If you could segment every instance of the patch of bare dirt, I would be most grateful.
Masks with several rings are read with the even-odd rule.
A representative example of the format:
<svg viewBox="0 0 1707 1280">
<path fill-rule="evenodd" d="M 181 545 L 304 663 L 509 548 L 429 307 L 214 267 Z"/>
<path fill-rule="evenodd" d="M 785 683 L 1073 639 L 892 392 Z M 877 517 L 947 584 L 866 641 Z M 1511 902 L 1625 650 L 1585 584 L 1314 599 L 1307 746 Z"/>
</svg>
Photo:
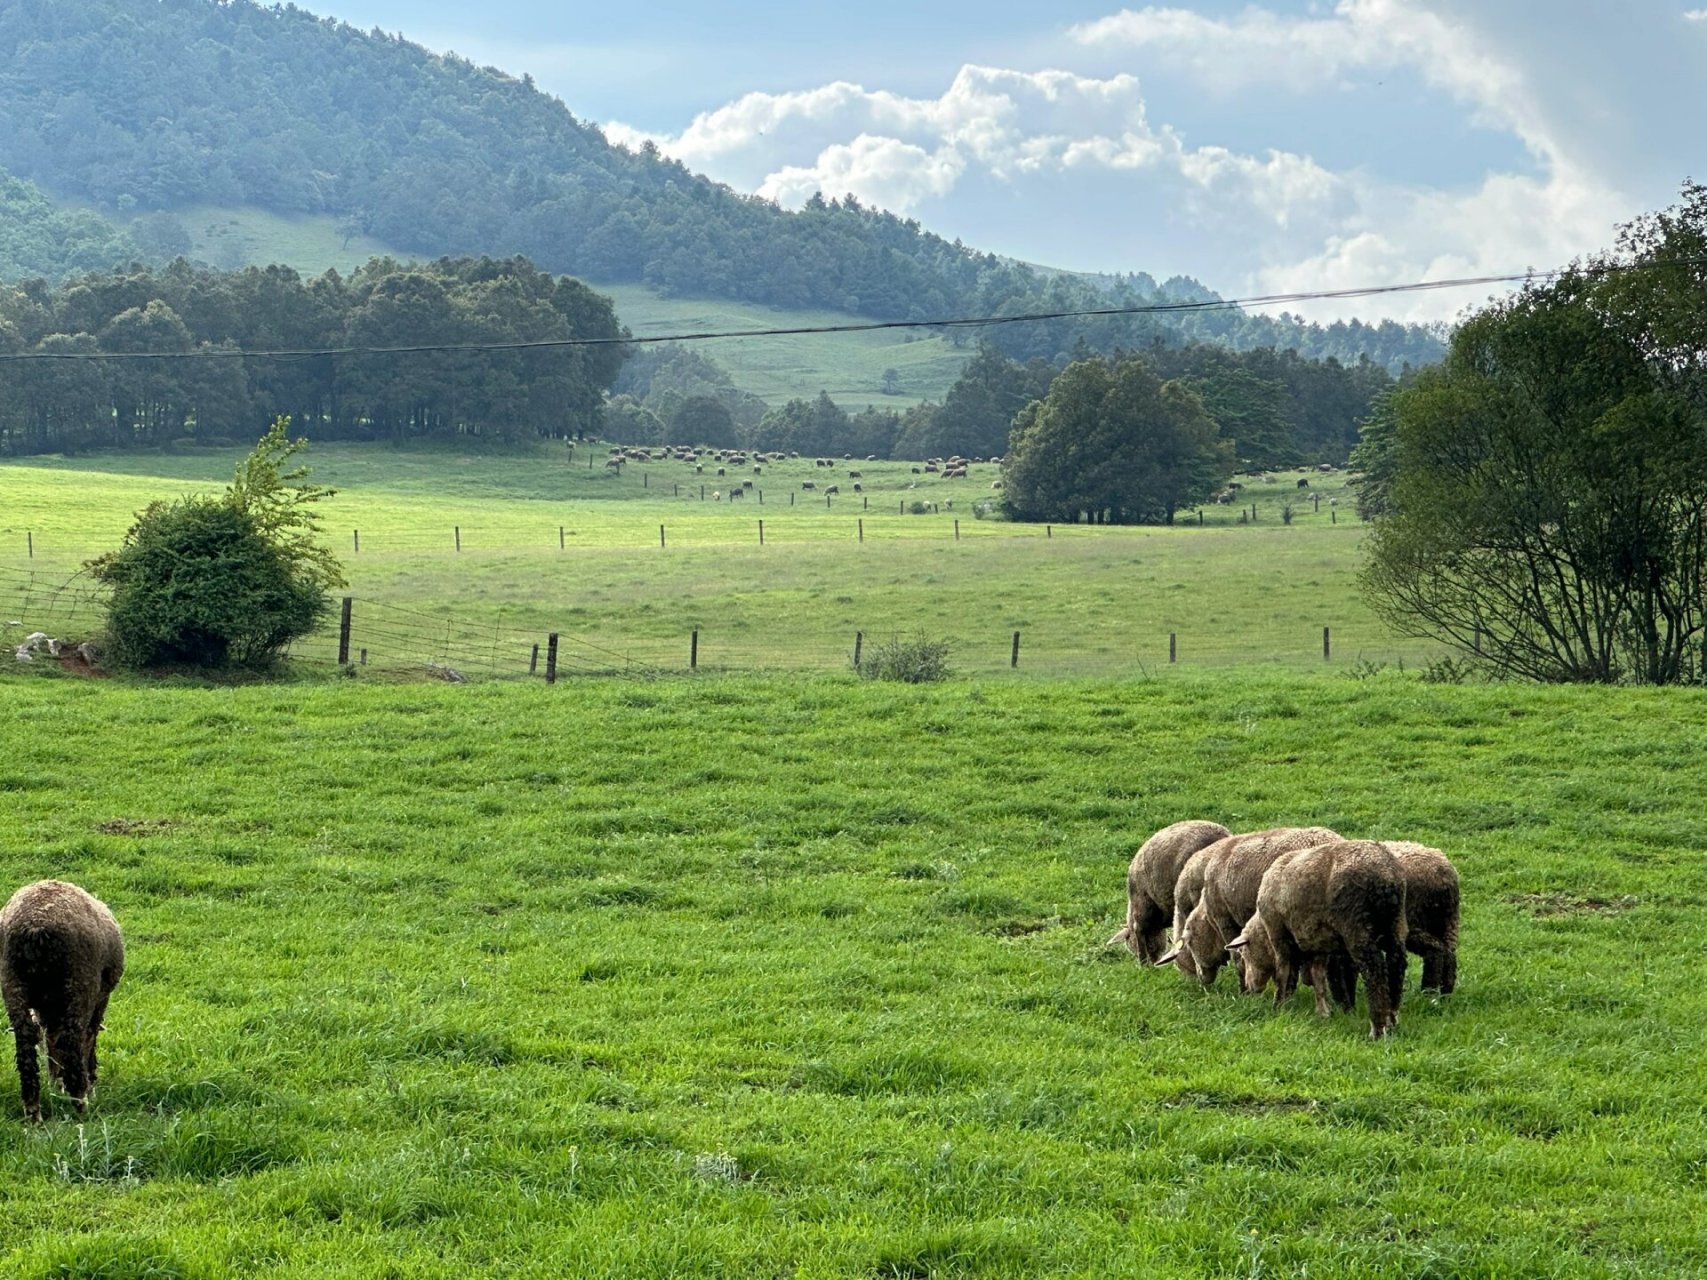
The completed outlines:
<svg viewBox="0 0 1707 1280">
<path fill-rule="evenodd" d="M 1583 897 L 1557 892 L 1534 894 L 1507 894 L 1504 899 L 1538 917 L 1577 914 L 1614 914 L 1629 910 L 1639 905 L 1639 898 L 1628 895 L 1612 899 L 1593 896 Z"/>
<path fill-rule="evenodd" d="M 97 825 L 96 830 L 104 834 L 117 835 L 142 836 L 158 834 L 174 829 L 181 824 L 171 819 L 141 819 L 117 818 Z"/>
</svg>

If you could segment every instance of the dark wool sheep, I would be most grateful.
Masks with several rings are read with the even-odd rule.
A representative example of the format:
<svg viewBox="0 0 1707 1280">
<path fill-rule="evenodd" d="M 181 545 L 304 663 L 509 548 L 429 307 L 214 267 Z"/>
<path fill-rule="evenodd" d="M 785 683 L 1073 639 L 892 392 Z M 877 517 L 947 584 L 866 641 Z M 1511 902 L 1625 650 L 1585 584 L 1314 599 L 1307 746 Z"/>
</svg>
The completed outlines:
<svg viewBox="0 0 1707 1280">
<path fill-rule="evenodd" d="M 1406 887 L 1407 949 L 1422 959 L 1422 990 L 1437 990 L 1443 995 L 1452 993 L 1456 986 L 1457 948 L 1460 923 L 1460 890 L 1458 873 L 1443 851 L 1412 842 L 1383 842 L 1399 863 Z"/>
<path fill-rule="evenodd" d="M 1277 1005 L 1284 1004 L 1293 995 L 1301 972 L 1314 970 L 1318 1012 L 1326 1012 L 1323 985 L 1333 986 L 1336 999 L 1346 994 L 1332 972 L 1333 959 L 1342 951 L 1367 986 L 1372 1038 L 1379 1038 L 1396 1027 L 1406 963 L 1405 940 L 1407 934 L 1405 877 L 1395 856 L 1376 841 L 1338 841 L 1280 855 L 1262 878 L 1255 910 L 1273 953 Z M 1248 950 L 1252 937 L 1248 930 L 1227 944 L 1234 950 Z M 1255 977 L 1255 957 L 1250 957 L 1251 977 Z"/>
<path fill-rule="evenodd" d="M 1205 851 L 1205 860 L 1200 872 L 1203 882 L 1200 898 L 1176 929 L 1174 953 L 1163 958 L 1178 961 L 1180 956 L 1189 953 L 1191 966 L 1179 965 L 1183 972 L 1193 973 L 1205 986 L 1212 985 L 1228 958 L 1227 943 L 1239 933 L 1254 912 L 1258 889 L 1269 866 L 1284 853 L 1342 838 L 1326 827 L 1280 828 L 1223 841 Z"/>
<path fill-rule="evenodd" d="M 1195 852 L 1232 834 L 1225 827 L 1207 820 L 1184 820 L 1156 832 L 1139 848 L 1128 869 L 1129 907 L 1125 927 L 1109 938 L 1109 945 L 1123 942 L 1142 964 L 1155 964 L 1165 949 L 1165 929 L 1173 916 L 1175 887 L 1183 867 Z"/>
<path fill-rule="evenodd" d="M 26 1118 L 40 1120 L 40 1083 L 37 1045 L 45 1037 L 49 1068 L 81 1113 L 97 1075 L 96 1043 L 109 998 L 124 971 L 124 948 L 120 928 L 109 909 L 79 886 L 48 879 L 19 889 L 0 912 L 0 989 L 15 1037 L 17 1064 Z"/>
</svg>

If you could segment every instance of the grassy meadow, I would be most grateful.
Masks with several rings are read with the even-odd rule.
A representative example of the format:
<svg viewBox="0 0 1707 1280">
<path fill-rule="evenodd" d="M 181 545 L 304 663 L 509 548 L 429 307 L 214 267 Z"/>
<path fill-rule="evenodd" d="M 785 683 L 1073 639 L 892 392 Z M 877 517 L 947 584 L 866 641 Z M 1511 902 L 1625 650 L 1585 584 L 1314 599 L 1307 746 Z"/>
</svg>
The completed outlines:
<svg viewBox="0 0 1707 1280">
<path fill-rule="evenodd" d="M 380 668 L 413 667 L 431 661 L 480 675 L 525 675 L 535 643 L 558 631 L 569 671 L 685 669 L 696 629 L 702 669 L 834 669 L 847 665 L 857 631 L 873 642 L 922 632 L 951 642 L 951 665 L 967 674 L 1130 676 L 1167 670 L 1171 633 L 1180 667 L 1262 661 L 1304 670 L 1402 662 L 1414 668 L 1439 655 L 1434 646 L 1393 636 L 1376 623 L 1354 587 L 1360 536 L 1342 474 L 1314 475 L 1301 491 L 1295 473 L 1245 481 L 1258 520 L 1242 525 L 1236 507 L 1206 507 L 1202 523 L 1166 529 L 1018 525 L 975 515 L 1000 471 L 977 463 L 963 481 L 913 473 L 911 464 L 846 462 L 827 469 L 799 459 L 740 476 L 674 463 L 631 464 L 620 476 L 605 469 L 603 448 L 492 451 L 317 443 L 305 455 L 315 479 L 340 490 L 324 507 L 326 536 L 343 557 L 354 599 L 352 644 Z M 98 625 L 99 606 L 75 575 L 82 561 L 118 543 L 135 512 L 151 501 L 227 484 L 240 450 L 194 452 L 22 460 L 0 468 L 0 619 L 62 634 Z M 298 646 L 303 659 L 335 659 L 335 632 Z M 755 486 L 741 502 L 713 499 L 744 478 Z M 848 470 L 861 470 L 865 494 L 853 494 Z M 1013 632 L 1021 632 L 1020 666 L 1011 668 Z M 1331 662 L 1322 661 L 1322 628 L 1330 628 Z"/>
<path fill-rule="evenodd" d="M 327 529 L 362 529 L 363 550 L 346 558 L 371 669 L 343 679 L 317 637 L 281 684 L 78 678 L 48 662 L 0 666 L 0 885 L 67 877 L 109 901 L 126 927 L 131 963 L 109 1013 L 97 1101 L 81 1121 L 50 1091 L 46 1124 L 26 1128 L 10 1070 L 0 1073 L 0 1184 L 13 1228 L 0 1238 L 0 1273 L 21 1277 L 703 1276 L 1659 1277 L 1707 1270 L 1707 1132 L 1700 1099 L 1699 1031 L 1707 1019 L 1703 692 L 1436 684 L 1417 679 L 1418 650 L 1381 633 L 1355 598 L 1357 529 L 1338 476 L 1311 476 L 1319 513 L 1287 475 L 1250 483 L 1257 524 L 1215 507 L 1200 528 L 1042 530 L 971 517 L 988 467 L 958 485 L 862 463 L 873 504 L 799 489 L 848 478 L 797 462 L 764 474 L 765 506 L 712 502 L 674 465 L 605 473 L 602 456 L 325 446 L 308 452 L 316 479 L 338 486 Z M 1466 887 L 1460 990 L 1445 1001 L 1408 994 L 1397 1035 L 1372 1045 L 1365 1020 L 1193 988 L 1103 946 L 1123 918 L 1125 862 L 1151 830 L 1189 815 L 1243 829 L 1298 822 L 1439 845 L 1457 861 Z M 0 621 L 31 625 L 76 595 L 43 593 L 117 538 L 142 504 L 224 484 L 238 455 L 198 452 L 17 462 L 0 468 Z M 927 688 L 859 682 L 845 668 L 852 629 L 954 637 L 956 678 Z M 486 638 L 449 634 L 465 616 L 491 626 L 489 674 L 517 676 L 528 637 L 562 628 L 566 670 L 631 670 L 620 679 L 422 681 L 416 642 L 463 663 Z M 682 675 L 688 627 L 703 628 L 701 673 Z M 953 495 L 955 510 L 903 516 L 901 503 Z M 1316 648 L 1323 621 L 1341 638 L 1329 664 Z M 1011 672 L 1006 635 L 1021 627 L 1028 647 Z M 627 663 L 651 644 L 670 675 Z"/>
<path fill-rule="evenodd" d="M 1426 684 L 1402 674 L 1180 671 L 1175 678 L 883 685 L 837 675 L 450 685 L 313 678 L 241 688 L 82 679 L 16 666 L 4 670 L 3 882 L 68 877 L 110 902 L 127 930 L 129 968 L 109 1011 L 98 1094 L 82 1122 L 50 1091 L 45 1124 L 24 1127 L 11 1070 L 0 1074 L 1 1273 L 19 1277 L 727 1276 L 1662 1277 L 1707 1270 L 1707 1152 L 1699 1061 L 1707 982 L 1702 692 Z M 1414 962 L 1397 1034 L 1371 1044 L 1365 1020 L 1238 996 L 1228 978 L 1205 992 L 1102 946 L 1123 917 L 1125 862 L 1151 829 L 1192 814 L 1244 828 L 1310 820 L 1353 834 L 1425 839 L 1454 856 L 1466 889 L 1460 989 L 1445 1001 L 1418 996 Z"/>
</svg>

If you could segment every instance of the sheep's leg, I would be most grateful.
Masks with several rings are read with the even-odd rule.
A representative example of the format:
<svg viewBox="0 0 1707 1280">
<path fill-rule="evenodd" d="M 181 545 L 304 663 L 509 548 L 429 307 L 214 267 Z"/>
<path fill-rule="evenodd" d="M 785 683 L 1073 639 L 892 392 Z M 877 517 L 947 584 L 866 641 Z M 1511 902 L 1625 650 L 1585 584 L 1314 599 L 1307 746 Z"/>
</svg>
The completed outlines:
<svg viewBox="0 0 1707 1280">
<path fill-rule="evenodd" d="M 97 1052 L 97 1044 L 98 1036 L 104 1025 L 104 1016 L 109 997 L 103 996 L 97 1003 L 88 1021 L 86 1045 L 86 1086 L 91 1093 L 96 1083 L 98 1071 Z"/>
<path fill-rule="evenodd" d="M 40 1032 L 27 1007 L 17 1008 L 9 998 L 6 1002 L 15 1038 L 16 1061 L 24 1111 L 26 1119 L 39 1121 L 41 1117 L 40 1098 L 41 1087 L 38 1054 Z"/>
<path fill-rule="evenodd" d="M 1384 1036 L 1393 1024 L 1392 1007 L 1392 992 L 1387 957 L 1379 946 L 1371 940 L 1352 950 L 1352 959 L 1367 988 L 1371 1027 L 1370 1036 L 1374 1039 Z"/>
<path fill-rule="evenodd" d="M 1323 1019 L 1331 1017 L 1332 1011 L 1328 998 L 1329 981 L 1327 964 L 1320 956 L 1310 958 L 1307 982 L 1312 986 L 1316 1015 Z"/>
<path fill-rule="evenodd" d="M 1357 972 L 1349 956 L 1343 952 L 1336 952 L 1327 962 L 1327 972 L 1330 989 L 1334 1001 L 1343 1011 L 1350 1012 L 1355 1011 Z"/>
<path fill-rule="evenodd" d="M 1449 995 L 1454 991 L 1456 984 L 1456 972 L 1457 966 L 1455 950 L 1449 947 L 1442 952 L 1440 959 L 1439 982 L 1439 989 L 1442 995 Z"/>
<path fill-rule="evenodd" d="M 1388 972 L 1390 1005 L 1387 1013 L 1389 1029 L 1397 1026 L 1397 1015 L 1402 999 L 1407 959 L 1405 947 L 1398 938 L 1388 939 L 1385 949 Z"/>
</svg>

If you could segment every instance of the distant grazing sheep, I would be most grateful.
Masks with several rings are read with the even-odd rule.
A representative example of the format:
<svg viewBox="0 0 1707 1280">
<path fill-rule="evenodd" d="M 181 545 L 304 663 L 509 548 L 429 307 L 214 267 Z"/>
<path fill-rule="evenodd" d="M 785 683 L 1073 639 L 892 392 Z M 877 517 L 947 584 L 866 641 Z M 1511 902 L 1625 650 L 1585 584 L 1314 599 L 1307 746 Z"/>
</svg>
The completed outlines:
<svg viewBox="0 0 1707 1280">
<path fill-rule="evenodd" d="M 1406 963 L 1406 885 L 1397 858 L 1377 841 L 1336 841 L 1280 855 L 1265 874 L 1257 896 L 1256 913 L 1273 953 L 1277 1006 L 1291 998 L 1302 970 L 1315 971 L 1317 1013 L 1328 1012 L 1323 990 L 1324 967 L 1343 953 L 1367 986 L 1372 1038 L 1379 1038 L 1396 1027 Z M 1235 950 L 1248 950 L 1252 934 L 1246 930 L 1227 944 Z M 1247 982 L 1256 975 L 1255 957 L 1248 957 Z M 1334 983 L 1336 996 L 1344 1003 L 1347 993 Z"/>
<path fill-rule="evenodd" d="M 1199 850 L 1232 834 L 1220 824 L 1202 820 L 1185 820 L 1161 829 L 1144 842 L 1133 858 L 1128 871 L 1128 912 L 1125 926 L 1111 937 L 1107 945 L 1124 944 L 1142 964 L 1154 964 L 1165 950 L 1165 930 L 1173 915 L 1175 886 L 1187 861 Z"/>
<path fill-rule="evenodd" d="M 1179 961 L 1180 955 L 1189 953 L 1190 965 L 1177 965 L 1206 986 L 1211 985 L 1228 958 L 1227 945 L 1254 913 L 1258 890 L 1268 867 L 1283 853 L 1342 838 L 1326 827 L 1299 828 L 1276 828 L 1216 842 L 1199 855 L 1205 859 L 1198 873 L 1203 884 L 1196 902 L 1183 917 L 1179 914 L 1181 903 L 1176 893 L 1176 924 L 1173 949 L 1158 962 Z"/>
<path fill-rule="evenodd" d="M 0 989 L 15 1038 L 17 1064 L 26 1119 L 41 1119 L 38 1041 L 45 1039 L 50 1074 L 61 1083 L 81 1113 L 97 1075 L 96 1043 L 111 992 L 118 985 L 124 969 L 124 947 L 120 929 L 109 909 L 79 886 L 48 879 L 20 888 L 0 911 Z"/>
</svg>

